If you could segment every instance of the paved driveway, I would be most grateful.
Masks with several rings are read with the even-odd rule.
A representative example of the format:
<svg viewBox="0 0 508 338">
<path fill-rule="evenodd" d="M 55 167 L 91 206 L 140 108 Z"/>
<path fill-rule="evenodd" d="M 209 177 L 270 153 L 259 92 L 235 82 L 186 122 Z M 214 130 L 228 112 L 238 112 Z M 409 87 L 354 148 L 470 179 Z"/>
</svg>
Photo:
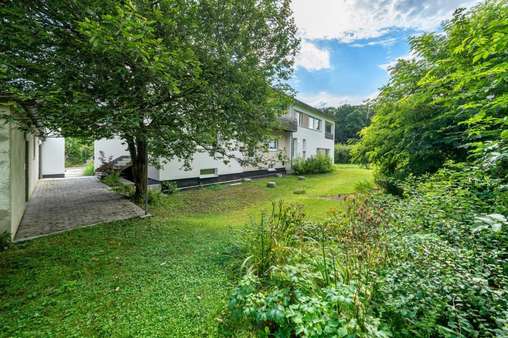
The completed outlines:
<svg viewBox="0 0 508 338">
<path fill-rule="evenodd" d="M 48 179 L 40 180 L 30 200 L 27 205 L 26 210 L 16 235 L 15 241 L 25 240 L 36 237 L 60 232 L 91 225 L 136 217 L 144 215 L 144 210 L 117 193 L 110 191 L 108 187 L 100 182 L 94 177 L 80 177 L 78 178 Z"/>
</svg>

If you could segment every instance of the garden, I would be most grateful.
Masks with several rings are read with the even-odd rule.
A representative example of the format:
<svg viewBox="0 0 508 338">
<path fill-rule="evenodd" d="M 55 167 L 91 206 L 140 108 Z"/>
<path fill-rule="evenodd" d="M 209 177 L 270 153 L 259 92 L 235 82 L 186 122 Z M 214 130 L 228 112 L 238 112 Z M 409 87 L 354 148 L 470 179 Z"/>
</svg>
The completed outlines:
<svg viewBox="0 0 508 338">
<path fill-rule="evenodd" d="M 345 208 L 341 195 L 354 193 L 359 187 L 372 185 L 372 171 L 351 165 L 337 166 L 332 173 L 306 176 L 304 181 L 295 176 L 255 180 L 234 186 L 222 185 L 159 196 L 150 206 L 151 218 L 116 222 L 14 245 L 0 252 L 0 332 L 6 336 L 160 336 L 161 332 L 180 337 L 215 336 L 229 332 L 219 324 L 227 321 L 225 314 L 229 297 L 242 274 L 241 265 L 243 259 L 242 242 L 245 224 L 249 224 L 263 213 L 271 214 L 272 203 L 281 200 L 301 205 L 309 219 L 319 221 L 335 210 Z M 267 181 L 276 181 L 277 188 L 266 188 Z M 304 194 L 294 194 L 298 190 L 305 190 Z"/>
</svg>

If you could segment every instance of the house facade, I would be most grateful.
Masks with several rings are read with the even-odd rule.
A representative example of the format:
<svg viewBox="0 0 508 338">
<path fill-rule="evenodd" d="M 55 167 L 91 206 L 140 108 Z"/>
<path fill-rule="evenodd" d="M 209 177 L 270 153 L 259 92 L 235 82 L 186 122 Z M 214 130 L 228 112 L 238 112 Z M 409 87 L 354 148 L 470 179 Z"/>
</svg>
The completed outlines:
<svg viewBox="0 0 508 338">
<path fill-rule="evenodd" d="M 24 212 L 26 203 L 30 198 L 40 176 L 40 138 L 35 134 L 27 133 L 21 130 L 14 125 L 0 121 L 0 234 L 5 233 L 9 233 L 13 239 L 19 225 Z M 8 104 L 0 104 L 0 114 L 11 114 L 12 106 Z"/>
<path fill-rule="evenodd" d="M 53 137 L 43 138 L 41 133 L 37 131 L 30 133 L 22 130 L 12 123 L 8 123 L 0 119 L 0 234 L 8 233 L 13 240 L 25 211 L 26 204 L 31 197 L 40 178 L 47 177 L 64 177 L 64 165 L 54 165 L 54 161 L 61 162 L 64 157 L 64 139 L 60 137 Z M 12 104 L 6 103 L 0 103 L 0 115 L 9 115 L 14 113 Z M 26 117 L 33 119 L 30 115 Z"/>
<path fill-rule="evenodd" d="M 291 172 L 293 162 L 297 159 L 303 159 L 315 156 L 320 153 L 325 154 L 333 161 L 334 151 L 334 121 L 333 117 L 300 101 L 295 101 L 286 114 L 281 117 L 281 128 L 273 132 L 273 137 L 268 141 L 268 148 L 266 153 L 262 154 L 263 160 L 259 165 L 242 165 L 234 159 L 225 164 L 223 159 L 214 157 L 205 151 L 195 153 L 189 169 L 185 169 L 182 161 L 175 159 L 168 161 L 159 168 L 149 167 L 148 174 L 150 179 L 156 181 L 173 181 L 180 187 L 186 187 L 224 181 L 232 181 L 247 177 L 258 177 L 267 176 L 279 173 Z M 106 158 L 115 161 L 128 161 L 129 155 L 126 144 L 119 138 L 97 140 L 94 145 L 94 165 L 96 170 L 103 164 L 100 159 L 102 154 Z M 241 151 L 229 154 L 237 158 L 241 158 Z"/>
</svg>

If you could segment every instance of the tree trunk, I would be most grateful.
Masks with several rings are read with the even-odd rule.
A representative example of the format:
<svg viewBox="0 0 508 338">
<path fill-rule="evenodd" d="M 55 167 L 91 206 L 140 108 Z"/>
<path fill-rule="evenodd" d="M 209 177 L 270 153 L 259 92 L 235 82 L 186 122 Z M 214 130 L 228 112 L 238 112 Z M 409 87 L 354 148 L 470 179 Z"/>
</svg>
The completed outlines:
<svg viewBox="0 0 508 338">
<path fill-rule="evenodd" d="M 135 192 L 133 196 L 134 201 L 138 203 L 142 202 L 144 197 L 147 190 L 147 174 L 148 170 L 147 155 L 147 144 L 146 139 L 142 138 L 137 138 L 134 140 L 127 140 L 128 147 L 131 158 L 132 164 L 132 169 L 133 179 L 135 186 Z"/>
</svg>

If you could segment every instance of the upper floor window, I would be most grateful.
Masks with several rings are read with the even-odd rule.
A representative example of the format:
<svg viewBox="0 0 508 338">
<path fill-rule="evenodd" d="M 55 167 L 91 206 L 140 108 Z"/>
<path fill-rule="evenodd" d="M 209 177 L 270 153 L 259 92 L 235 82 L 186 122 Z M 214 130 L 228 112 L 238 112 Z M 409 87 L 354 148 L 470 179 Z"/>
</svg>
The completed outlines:
<svg viewBox="0 0 508 338">
<path fill-rule="evenodd" d="M 299 126 L 315 130 L 321 130 L 321 125 L 322 121 L 321 120 L 304 113 L 300 112 L 299 113 Z"/>
</svg>

